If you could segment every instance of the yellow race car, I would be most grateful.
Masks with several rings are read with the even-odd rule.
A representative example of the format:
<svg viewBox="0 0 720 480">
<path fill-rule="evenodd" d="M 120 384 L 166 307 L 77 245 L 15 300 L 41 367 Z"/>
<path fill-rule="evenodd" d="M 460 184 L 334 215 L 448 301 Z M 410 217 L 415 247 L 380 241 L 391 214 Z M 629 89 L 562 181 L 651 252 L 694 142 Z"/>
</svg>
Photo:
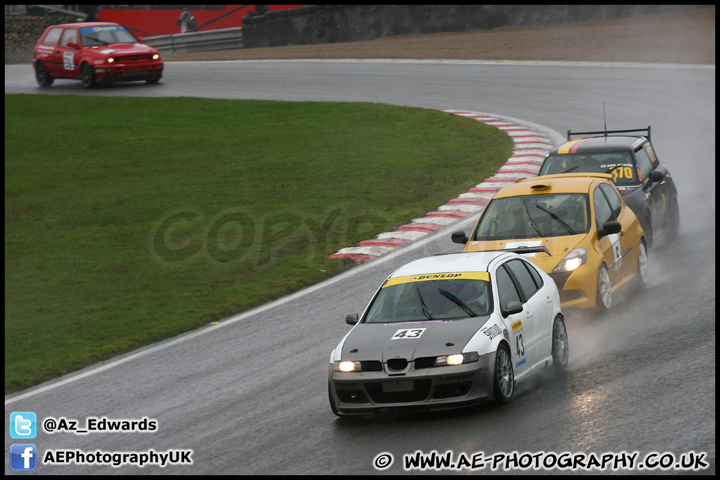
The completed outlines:
<svg viewBox="0 0 720 480">
<path fill-rule="evenodd" d="M 613 292 L 633 282 L 643 286 L 647 283 L 647 238 L 635 214 L 625 203 L 612 181 L 612 175 L 586 172 L 535 177 L 504 187 L 495 194 L 482 213 L 469 239 L 463 230 L 452 233 L 452 241 L 466 245 L 462 251 L 513 250 L 526 256 L 554 279 L 559 289 L 563 308 L 594 308 L 603 313 L 611 308 Z"/>
</svg>

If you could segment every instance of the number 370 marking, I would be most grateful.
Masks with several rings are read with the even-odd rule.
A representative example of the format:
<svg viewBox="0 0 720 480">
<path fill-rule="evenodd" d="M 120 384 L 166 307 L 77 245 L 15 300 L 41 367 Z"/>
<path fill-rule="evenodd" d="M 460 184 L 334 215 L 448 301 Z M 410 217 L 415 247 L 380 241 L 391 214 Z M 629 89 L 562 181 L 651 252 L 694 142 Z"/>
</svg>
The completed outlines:
<svg viewBox="0 0 720 480">
<path fill-rule="evenodd" d="M 422 335 L 426 328 L 418 328 L 416 329 L 403 329 L 397 330 L 395 334 L 392 336 L 391 340 L 400 339 L 404 339 L 411 338 L 409 339 L 418 338 Z"/>
</svg>

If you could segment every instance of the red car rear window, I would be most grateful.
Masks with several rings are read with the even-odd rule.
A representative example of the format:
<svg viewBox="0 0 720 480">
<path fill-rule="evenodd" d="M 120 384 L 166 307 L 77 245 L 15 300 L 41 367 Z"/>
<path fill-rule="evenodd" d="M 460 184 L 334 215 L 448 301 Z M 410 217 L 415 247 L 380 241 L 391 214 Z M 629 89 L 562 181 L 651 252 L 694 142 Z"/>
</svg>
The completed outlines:
<svg viewBox="0 0 720 480">
<path fill-rule="evenodd" d="M 57 45 L 59 39 L 63 28 L 52 28 L 45 37 L 42 43 L 45 45 L 49 45 L 53 46 Z"/>
</svg>

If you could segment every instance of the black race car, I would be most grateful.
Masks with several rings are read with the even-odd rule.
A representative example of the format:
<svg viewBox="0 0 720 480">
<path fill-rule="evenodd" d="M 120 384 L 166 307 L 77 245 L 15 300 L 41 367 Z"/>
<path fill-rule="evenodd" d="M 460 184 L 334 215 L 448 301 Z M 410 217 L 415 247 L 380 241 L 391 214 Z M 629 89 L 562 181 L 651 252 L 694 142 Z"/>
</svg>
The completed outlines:
<svg viewBox="0 0 720 480">
<path fill-rule="evenodd" d="M 649 244 L 664 232 L 671 239 L 677 236 L 679 229 L 679 211 L 676 186 L 666 166 L 659 162 L 651 142 L 651 126 L 645 129 L 580 132 L 568 131 L 567 141 L 554 149 L 548 154 L 540 168 L 538 176 L 574 172 L 590 172 L 611 173 L 615 184 L 625 202 L 635 213 L 645 231 Z M 572 136 L 586 136 L 572 140 Z M 636 134 L 645 131 L 644 135 Z"/>
</svg>

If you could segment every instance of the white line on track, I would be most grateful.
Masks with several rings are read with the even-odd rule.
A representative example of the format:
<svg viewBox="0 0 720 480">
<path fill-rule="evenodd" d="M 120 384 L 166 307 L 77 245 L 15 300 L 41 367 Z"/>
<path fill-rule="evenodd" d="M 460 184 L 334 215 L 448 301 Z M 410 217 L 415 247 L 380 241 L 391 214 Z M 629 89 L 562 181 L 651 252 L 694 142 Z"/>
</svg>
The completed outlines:
<svg viewBox="0 0 720 480">
<path fill-rule="evenodd" d="M 389 254 L 367 263 L 353 268 L 337 276 L 256 308 L 222 320 L 217 324 L 201 328 L 191 333 L 182 335 L 172 340 L 163 342 L 155 346 L 147 348 L 106 364 L 97 367 L 93 367 L 89 370 L 78 374 L 73 374 L 69 377 L 17 395 L 5 400 L 5 406 L 13 403 L 57 388 L 105 371 L 148 354 L 153 353 L 169 348 L 201 335 L 212 332 L 225 327 L 314 292 L 326 286 L 357 274 L 367 269 L 383 263 L 393 258 L 395 255 Z M 444 231 L 427 236 L 423 239 L 410 244 L 396 251 L 407 252 L 421 247 L 433 240 L 439 234 L 446 235 Z M 461 228 L 475 221 L 467 217 L 457 224 Z"/>
</svg>

